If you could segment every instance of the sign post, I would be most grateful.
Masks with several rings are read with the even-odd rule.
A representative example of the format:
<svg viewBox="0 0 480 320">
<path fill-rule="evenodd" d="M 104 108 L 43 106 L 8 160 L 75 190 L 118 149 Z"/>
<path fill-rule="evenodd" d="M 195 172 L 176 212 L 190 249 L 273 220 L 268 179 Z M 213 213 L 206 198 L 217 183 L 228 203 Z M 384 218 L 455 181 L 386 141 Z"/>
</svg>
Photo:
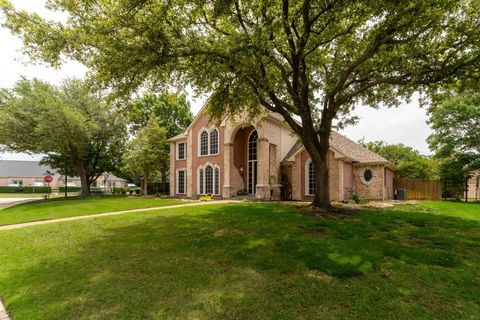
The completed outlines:
<svg viewBox="0 0 480 320">
<path fill-rule="evenodd" d="M 47 183 L 47 189 L 48 187 L 47 192 L 45 198 L 45 199 L 49 199 L 49 189 L 50 185 L 49 184 L 53 181 L 53 177 L 49 175 L 48 175 L 44 177 L 44 182 Z"/>
</svg>

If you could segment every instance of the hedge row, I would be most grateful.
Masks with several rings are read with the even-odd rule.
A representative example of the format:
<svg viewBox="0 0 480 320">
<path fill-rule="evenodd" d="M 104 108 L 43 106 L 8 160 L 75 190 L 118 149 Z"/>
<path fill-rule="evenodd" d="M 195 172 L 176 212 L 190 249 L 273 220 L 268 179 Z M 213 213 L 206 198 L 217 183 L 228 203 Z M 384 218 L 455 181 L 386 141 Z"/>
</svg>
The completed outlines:
<svg viewBox="0 0 480 320">
<path fill-rule="evenodd" d="M 81 187 L 72 186 L 68 186 L 67 188 L 67 192 L 77 192 L 81 191 Z M 59 188 L 59 192 L 61 193 L 65 192 L 65 188 L 66 187 L 62 186 L 60 187 Z"/>
<path fill-rule="evenodd" d="M 51 187 L 40 186 L 36 187 L 30 186 L 20 187 L 0 186 L 0 193 L 50 193 L 51 191 Z"/>
<path fill-rule="evenodd" d="M 140 195 L 141 193 L 141 189 L 137 187 L 138 188 L 121 188 L 115 187 L 117 188 L 113 188 L 113 194 L 124 195 Z"/>
</svg>

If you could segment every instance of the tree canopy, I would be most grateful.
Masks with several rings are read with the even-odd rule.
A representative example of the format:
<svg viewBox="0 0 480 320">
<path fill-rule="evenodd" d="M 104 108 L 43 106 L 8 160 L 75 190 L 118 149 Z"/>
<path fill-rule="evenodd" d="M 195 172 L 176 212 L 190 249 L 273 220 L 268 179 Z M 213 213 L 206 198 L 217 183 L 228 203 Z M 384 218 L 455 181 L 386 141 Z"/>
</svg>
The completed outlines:
<svg viewBox="0 0 480 320">
<path fill-rule="evenodd" d="M 436 151 L 439 156 L 450 156 L 453 154 L 463 154 L 480 155 L 480 93 L 477 91 L 468 90 L 463 92 L 446 94 L 440 101 L 430 107 L 429 112 L 429 123 L 433 132 L 428 140 L 431 149 Z"/>
<path fill-rule="evenodd" d="M 17 10 L 5 0 L 0 0 L 1 7 L 7 17 L 6 26 L 24 39 L 26 53 L 59 66 L 64 56 L 80 61 L 90 68 L 93 79 L 99 85 L 112 88 L 115 93 L 127 95 L 141 86 L 192 85 L 198 92 L 211 93 L 208 112 L 215 117 L 247 111 L 255 115 L 266 109 L 280 114 L 301 139 L 317 170 L 314 205 L 330 207 L 327 155 L 334 118 L 340 126 L 351 122 L 350 111 L 359 102 L 375 107 L 380 103 L 391 106 L 416 91 L 433 92 L 440 85 L 478 70 L 480 6 L 478 0 L 358 1 L 334 0 L 311 1 L 267 0 L 228 0 L 128 1 L 50 0 L 49 8 L 67 11 L 69 17 L 66 23 L 47 21 L 35 14 Z"/>
<path fill-rule="evenodd" d="M 471 84 L 454 86 L 448 91 L 437 97 L 429 109 L 429 123 L 432 129 L 432 133 L 428 139 L 429 144 L 431 149 L 435 151 L 436 155 L 440 162 L 440 175 L 442 179 L 446 179 L 448 192 L 454 195 L 460 196 L 464 194 L 465 180 L 468 175 L 467 169 L 480 169 L 480 96 L 477 83 L 473 87 Z"/>
<path fill-rule="evenodd" d="M 90 186 L 103 172 L 116 170 L 119 166 L 127 132 L 125 118 L 109 106 L 103 103 L 99 95 L 87 92 L 82 82 L 77 80 L 69 80 L 59 87 L 37 80 L 22 79 L 11 89 L 0 89 L 0 145 L 11 151 L 47 154 L 42 161 L 63 174 L 78 174 L 81 180 L 83 194 L 87 196 L 90 192 Z"/>
<path fill-rule="evenodd" d="M 190 110 L 190 105 L 185 94 L 171 93 L 165 91 L 159 94 L 148 93 L 139 98 L 134 100 L 128 107 L 127 115 L 132 129 L 136 131 L 140 128 L 146 125 L 150 118 L 154 116 L 160 127 L 165 129 L 167 139 L 179 134 L 188 127 L 193 119 L 193 116 Z"/>
<path fill-rule="evenodd" d="M 423 155 L 417 150 L 403 144 L 388 144 L 383 141 L 376 141 L 370 142 L 360 141 L 361 144 L 369 150 L 378 154 L 390 161 L 395 165 L 397 172 L 397 177 L 404 179 L 434 179 L 438 177 L 437 172 L 437 164 L 434 158 Z"/>
</svg>

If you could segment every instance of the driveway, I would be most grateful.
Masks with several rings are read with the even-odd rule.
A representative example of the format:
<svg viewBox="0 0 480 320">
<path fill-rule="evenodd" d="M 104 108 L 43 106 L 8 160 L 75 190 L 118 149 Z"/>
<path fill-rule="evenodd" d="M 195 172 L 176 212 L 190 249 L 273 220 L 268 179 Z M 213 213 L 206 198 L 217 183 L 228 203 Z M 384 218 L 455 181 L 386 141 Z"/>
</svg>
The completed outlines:
<svg viewBox="0 0 480 320">
<path fill-rule="evenodd" d="M 32 201 L 37 200 L 39 200 L 39 198 L 0 198 L 0 209 L 15 205 L 19 203 Z"/>
</svg>

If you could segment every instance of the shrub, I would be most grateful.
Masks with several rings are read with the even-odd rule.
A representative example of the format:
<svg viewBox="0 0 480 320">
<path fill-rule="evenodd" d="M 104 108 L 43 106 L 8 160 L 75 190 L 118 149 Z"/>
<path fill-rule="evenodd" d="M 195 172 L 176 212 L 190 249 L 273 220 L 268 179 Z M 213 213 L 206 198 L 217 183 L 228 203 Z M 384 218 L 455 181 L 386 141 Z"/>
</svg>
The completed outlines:
<svg viewBox="0 0 480 320">
<path fill-rule="evenodd" d="M 67 192 L 77 192 L 81 191 L 81 187 L 71 186 L 67 186 Z M 60 187 L 59 188 L 59 192 L 61 193 L 65 192 L 65 188 L 66 187 L 62 186 Z"/>
<path fill-rule="evenodd" d="M 50 193 L 51 191 L 51 187 L 40 186 L 36 187 L 28 186 L 22 187 L 18 187 L 0 186 L 0 193 Z"/>
<path fill-rule="evenodd" d="M 209 195 L 204 195 L 206 196 L 203 196 L 199 198 L 201 202 L 202 201 L 211 201 L 213 200 L 213 196 Z"/>
</svg>

